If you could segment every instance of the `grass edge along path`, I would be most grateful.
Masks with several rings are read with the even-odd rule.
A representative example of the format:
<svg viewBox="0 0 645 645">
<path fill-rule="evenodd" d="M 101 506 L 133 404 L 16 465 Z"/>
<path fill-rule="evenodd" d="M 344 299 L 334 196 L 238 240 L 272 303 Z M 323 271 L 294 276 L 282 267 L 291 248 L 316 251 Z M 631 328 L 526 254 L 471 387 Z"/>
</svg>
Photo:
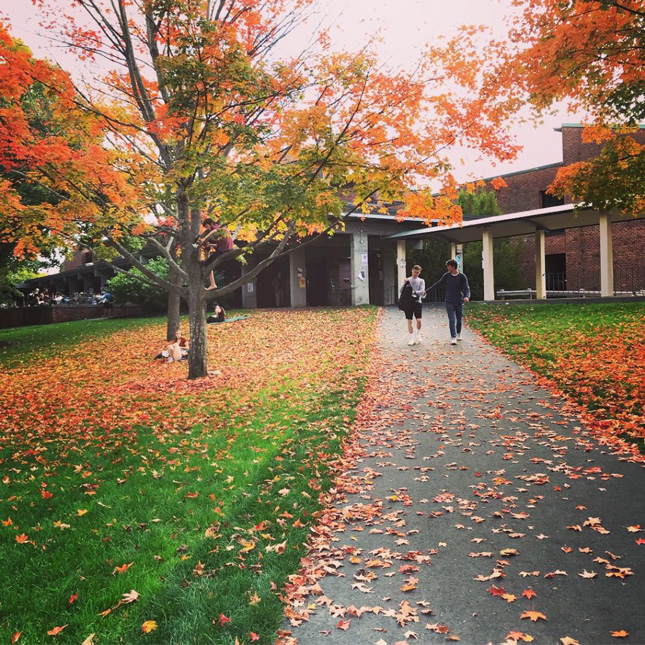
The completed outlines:
<svg viewBox="0 0 645 645">
<path fill-rule="evenodd" d="M 581 303 L 494 306 L 475 303 L 468 307 L 466 321 L 470 328 L 536 376 L 542 385 L 568 400 L 568 405 L 575 409 L 597 441 L 620 452 L 645 454 L 645 302 Z"/>
<path fill-rule="evenodd" d="M 238 422 L 242 428 L 235 441 L 217 447 L 231 451 L 232 458 L 219 479 L 247 479 L 233 494 L 197 497 L 189 460 L 163 478 L 172 479 L 172 492 L 182 499 L 187 513 L 198 512 L 198 504 L 213 514 L 211 523 L 196 524 L 186 533 L 177 517 L 177 529 L 171 536 L 172 556 L 148 577 L 148 583 L 131 582 L 139 571 L 152 568 L 138 556 L 144 535 L 164 525 L 155 523 L 154 509 L 144 495 L 150 486 L 160 485 L 162 480 L 146 481 L 125 449 L 117 458 L 128 475 L 103 484 L 122 495 L 141 493 L 138 510 L 125 515 L 88 504 L 100 498 L 83 498 L 81 490 L 68 504 L 70 508 L 54 512 L 50 521 L 60 517 L 55 534 L 67 537 L 77 528 L 66 526 L 68 514 L 80 523 L 93 517 L 98 540 L 127 535 L 135 564 L 121 573 L 115 569 L 129 564 L 129 556 L 101 565 L 112 573 L 118 593 L 111 592 L 112 600 L 90 599 L 77 587 L 63 590 L 62 577 L 67 582 L 81 575 L 72 557 L 69 573 L 58 578 L 49 571 L 48 583 L 59 585 L 55 607 L 37 607 L 23 601 L 30 590 L 20 589 L 18 572 L 14 573 L 6 591 L 19 594 L 16 599 L 25 608 L 10 615 L 0 604 L 0 632 L 9 639 L 22 632 L 19 642 L 80 642 L 92 635 L 91 643 L 134 642 L 270 642 L 283 617 L 278 592 L 287 575 L 298 569 L 302 546 L 320 506 L 317 493 L 329 485 L 329 472 L 339 454 L 344 435 L 352 422 L 365 380 L 364 367 L 374 336 L 363 326 L 367 321 L 374 330 L 375 309 L 363 312 L 362 329 L 368 339 L 359 343 L 356 361 L 342 367 L 334 383 L 321 384 L 322 395 L 287 380 L 258 392 L 253 401 L 245 400 L 244 418 L 229 417 L 228 422 Z M 199 448 L 199 428 L 186 429 L 186 439 L 180 443 Z M 260 433 L 267 440 L 281 439 L 270 447 L 253 442 Z M 36 552 L 27 544 L 13 544 L 31 558 Z M 131 589 L 138 591 L 135 602 L 121 602 Z M 31 541 L 42 527 L 25 527 Z M 59 495 L 52 479 L 48 489 Z M 254 417 L 248 412 L 254 405 L 259 413 Z M 29 611 L 40 618 L 29 623 Z M 246 470 L 243 466 L 246 457 L 252 457 Z M 273 427 L 274 434 L 264 432 L 266 427 Z M 61 628 L 58 635 L 45 633 Z M 10 525 L 6 534 L 13 538 Z M 151 632 L 141 630 L 145 623 Z M 7 512 L 0 519 L 8 521 Z"/>
</svg>

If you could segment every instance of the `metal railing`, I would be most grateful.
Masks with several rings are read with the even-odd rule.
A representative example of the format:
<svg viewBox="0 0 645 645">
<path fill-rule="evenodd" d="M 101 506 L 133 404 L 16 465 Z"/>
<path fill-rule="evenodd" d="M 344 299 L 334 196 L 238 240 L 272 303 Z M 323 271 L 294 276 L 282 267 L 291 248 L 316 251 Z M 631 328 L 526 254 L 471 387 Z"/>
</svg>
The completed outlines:
<svg viewBox="0 0 645 645">
<path fill-rule="evenodd" d="M 551 297 L 583 296 L 599 296 L 601 292 L 600 287 L 600 272 L 598 268 L 591 268 L 587 270 L 578 272 L 574 271 L 547 273 L 546 278 L 547 295 Z M 614 270 L 614 295 L 645 295 L 645 267 L 638 266 L 636 267 L 620 267 Z"/>
</svg>

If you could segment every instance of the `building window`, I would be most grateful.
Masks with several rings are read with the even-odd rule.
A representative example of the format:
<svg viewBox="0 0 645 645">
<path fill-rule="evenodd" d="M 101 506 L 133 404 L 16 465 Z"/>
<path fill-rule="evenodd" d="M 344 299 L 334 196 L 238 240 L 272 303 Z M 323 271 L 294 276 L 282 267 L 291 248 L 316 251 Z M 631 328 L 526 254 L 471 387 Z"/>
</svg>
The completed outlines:
<svg viewBox="0 0 645 645">
<path fill-rule="evenodd" d="M 545 208 L 562 205 L 564 204 L 564 198 L 558 198 L 550 194 L 545 191 L 540 191 L 541 203 L 541 208 Z"/>
</svg>

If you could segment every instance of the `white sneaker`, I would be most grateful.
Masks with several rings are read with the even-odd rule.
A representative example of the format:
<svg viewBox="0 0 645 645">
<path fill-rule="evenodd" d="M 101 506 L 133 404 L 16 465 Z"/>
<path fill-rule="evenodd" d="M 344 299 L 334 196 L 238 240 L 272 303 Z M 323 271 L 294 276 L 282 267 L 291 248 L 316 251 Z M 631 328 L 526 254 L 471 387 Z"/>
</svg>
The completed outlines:
<svg viewBox="0 0 645 645">
<path fill-rule="evenodd" d="M 454 336 L 451 340 L 451 344 L 454 345 L 458 344 L 457 343 L 457 338 L 455 337 Z"/>
<path fill-rule="evenodd" d="M 415 334 L 414 340 L 414 344 L 420 344 L 422 341 L 421 333 L 418 330 Z"/>
<path fill-rule="evenodd" d="M 411 346 L 415 344 L 415 341 L 414 334 L 409 334 L 408 346 Z"/>
<path fill-rule="evenodd" d="M 459 333 L 456 338 L 458 342 L 459 341 L 462 341 L 462 337 L 461 333 Z"/>
</svg>

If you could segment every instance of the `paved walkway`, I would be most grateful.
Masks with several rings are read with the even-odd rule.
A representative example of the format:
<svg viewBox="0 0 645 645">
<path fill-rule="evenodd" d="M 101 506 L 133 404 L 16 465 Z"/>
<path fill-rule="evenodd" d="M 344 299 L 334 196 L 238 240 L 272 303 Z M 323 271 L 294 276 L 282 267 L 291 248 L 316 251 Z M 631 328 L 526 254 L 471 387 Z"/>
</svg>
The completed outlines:
<svg viewBox="0 0 645 645">
<path fill-rule="evenodd" d="M 451 347 L 444 308 L 425 307 L 423 345 L 407 347 L 403 315 L 393 308 L 386 311 L 381 328 L 382 370 L 375 386 L 373 408 L 364 412 L 360 443 L 364 453 L 346 474 L 344 489 L 325 521 L 329 528 L 314 539 L 315 548 L 302 576 L 294 580 L 285 631 L 279 642 L 348 644 L 442 643 L 453 640 L 465 643 L 645 643 L 645 543 L 645 530 L 645 467 L 592 442 L 564 401 L 538 386 L 537 380 L 467 329 L 462 343 Z"/>
</svg>

